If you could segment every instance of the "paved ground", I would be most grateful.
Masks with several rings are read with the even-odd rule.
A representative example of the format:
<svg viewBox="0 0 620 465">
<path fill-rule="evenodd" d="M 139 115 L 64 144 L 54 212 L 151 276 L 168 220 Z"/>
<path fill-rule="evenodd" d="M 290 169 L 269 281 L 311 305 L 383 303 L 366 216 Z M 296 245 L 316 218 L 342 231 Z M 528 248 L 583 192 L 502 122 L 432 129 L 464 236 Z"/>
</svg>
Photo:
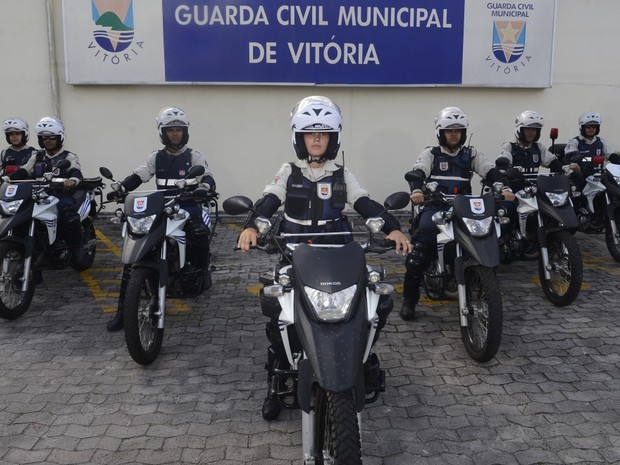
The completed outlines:
<svg viewBox="0 0 620 465">
<path fill-rule="evenodd" d="M 259 411 L 265 390 L 264 360 L 267 346 L 255 292 L 258 272 L 267 269 L 272 258 L 258 252 L 231 252 L 239 225 L 229 221 L 221 226 L 214 242 L 215 270 L 213 290 L 197 299 L 175 302 L 167 321 L 163 351 L 157 361 L 147 368 L 135 364 L 127 353 L 122 333 L 106 333 L 104 325 L 114 307 L 120 272 L 118 227 L 99 221 L 99 249 L 94 268 L 86 272 L 46 272 L 30 310 L 18 321 L 0 321 L 0 465 L 30 463 L 53 464 L 152 464 L 285 465 L 301 463 L 300 411 L 285 411 L 276 422 L 264 422 Z M 365 465 L 442 464 L 547 464 L 620 463 L 620 330 L 618 281 L 620 266 L 609 258 L 602 238 L 579 235 L 586 265 L 583 290 L 575 303 L 568 308 L 555 308 L 545 301 L 538 285 L 535 261 L 499 269 L 505 307 L 504 339 L 496 359 L 479 365 L 467 357 L 461 342 L 455 302 L 421 303 L 417 321 L 402 322 L 395 311 L 376 347 L 387 373 L 387 391 L 363 412 L 363 434 Z M 401 288 L 402 260 L 390 255 L 382 257 L 391 273 L 391 281 Z"/>
</svg>

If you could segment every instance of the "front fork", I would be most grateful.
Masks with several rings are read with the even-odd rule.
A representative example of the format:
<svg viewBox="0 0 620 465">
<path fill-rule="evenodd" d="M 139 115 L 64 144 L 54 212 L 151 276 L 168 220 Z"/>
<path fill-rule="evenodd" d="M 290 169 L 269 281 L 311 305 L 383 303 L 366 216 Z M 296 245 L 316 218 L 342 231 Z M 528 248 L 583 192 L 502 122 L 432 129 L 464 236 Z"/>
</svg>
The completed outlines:
<svg viewBox="0 0 620 465">
<path fill-rule="evenodd" d="M 455 268 L 454 272 L 457 283 L 460 323 L 461 327 L 468 327 L 468 321 L 469 309 L 467 305 L 467 301 L 465 277 L 465 265 L 462 253 L 461 245 L 457 242 L 455 245 L 456 249 Z"/>
<path fill-rule="evenodd" d="M 24 249 L 24 271 L 23 275 L 21 279 L 22 283 L 21 291 L 25 293 L 28 287 L 30 272 L 32 268 L 32 261 L 34 254 L 34 248 L 35 242 L 34 238 L 35 230 L 35 223 L 33 219 L 30 224 L 29 230 L 25 240 Z"/>
<path fill-rule="evenodd" d="M 164 325 L 166 304 L 166 288 L 168 280 L 167 242 L 168 241 L 164 238 L 160 249 L 159 272 L 158 303 L 158 310 L 154 315 L 157 319 L 157 325 L 158 329 L 164 329 Z"/>
</svg>

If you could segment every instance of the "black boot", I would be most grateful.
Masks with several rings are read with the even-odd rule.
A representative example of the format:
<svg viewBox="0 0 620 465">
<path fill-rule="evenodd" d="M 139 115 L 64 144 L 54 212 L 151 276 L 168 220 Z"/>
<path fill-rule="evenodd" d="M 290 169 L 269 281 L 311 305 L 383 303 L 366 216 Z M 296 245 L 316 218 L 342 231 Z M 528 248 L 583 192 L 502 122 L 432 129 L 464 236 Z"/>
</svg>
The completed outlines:
<svg viewBox="0 0 620 465">
<path fill-rule="evenodd" d="M 106 330 L 110 332 L 114 332 L 118 331 L 122 329 L 124 325 L 124 321 L 123 312 L 121 308 L 115 313 L 114 317 L 109 320 L 106 325 Z"/>
<path fill-rule="evenodd" d="M 417 302 L 411 298 L 403 297 L 403 301 L 402 306 L 399 312 L 400 317 L 404 320 L 407 321 L 413 320 L 415 317 L 415 307 Z"/>
<path fill-rule="evenodd" d="M 424 272 L 428 266 L 430 261 L 430 249 L 428 245 L 417 242 L 414 242 L 412 251 L 407 257 L 405 265 L 406 269 L 403 286 L 403 303 L 401 308 L 399 314 L 403 320 L 408 321 L 415 319 L 415 307 L 419 300 L 420 294 L 420 286 L 422 282 Z"/>
</svg>

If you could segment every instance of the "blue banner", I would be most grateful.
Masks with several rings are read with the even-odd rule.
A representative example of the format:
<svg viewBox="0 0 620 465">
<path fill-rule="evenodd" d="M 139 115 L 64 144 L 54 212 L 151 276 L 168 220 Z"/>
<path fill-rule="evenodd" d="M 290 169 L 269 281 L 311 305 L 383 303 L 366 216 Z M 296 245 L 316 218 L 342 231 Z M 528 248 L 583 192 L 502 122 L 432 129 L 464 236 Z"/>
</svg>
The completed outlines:
<svg viewBox="0 0 620 465">
<path fill-rule="evenodd" d="M 465 0 L 417 0 L 382 2 L 375 0 L 361 0 L 340 2 L 291 0 L 286 2 L 272 1 L 267 2 L 210 0 L 198 1 L 162 0 L 165 77 L 165 82 L 320 84 L 347 85 L 460 85 L 462 81 Z"/>
</svg>

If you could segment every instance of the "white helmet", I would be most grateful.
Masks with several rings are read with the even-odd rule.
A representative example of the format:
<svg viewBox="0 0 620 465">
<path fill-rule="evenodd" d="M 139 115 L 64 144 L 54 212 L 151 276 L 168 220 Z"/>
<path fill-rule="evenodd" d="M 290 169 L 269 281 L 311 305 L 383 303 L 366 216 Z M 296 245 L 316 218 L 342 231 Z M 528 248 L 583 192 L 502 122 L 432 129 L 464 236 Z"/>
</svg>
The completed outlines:
<svg viewBox="0 0 620 465">
<path fill-rule="evenodd" d="M 581 135 L 585 137 L 585 132 L 584 125 L 594 125 L 598 126 L 595 134 L 598 135 L 600 131 L 600 126 L 602 122 L 602 119 L 599 113 L 595 112 L 587 112 L 580 115 L 578 122 Z"/>
<path fill-rule="evenodd" d="M 519 141 L 523 139 L 522 128 L 528 127 L 537 129 L 537 134 L 534 141 L 538 141 L 540 137 L 541 129 L 544 125 L 544 118 L 536 111 L 527 110 L 520 113 L 517 117 L 515 121 L 515 132 L 516 140 Z"/>
<path fill-rule="evenodd" d="M 184 134 L 180 145 L 186 145 L 189 139 L 189 135 L 188 131 L 189 125 L 189 120 L 186 114 L 182 109 L 175 107 L 167 107 L 160 111 L 156 119 L 158 132 L 162 143 L 167 146 L 170 142 L 164 128 L 173 127 L 181 127 Z"/>
<path fill-rule="evenodd" d="M 38 138 L 39 145 L 43 148 L 45 147 L 42 143 L 42 136 L 57 136 L 59 141 L 59 148 L 64 144 L 65 136 L 65 131 L 63 123 L 59 119 L 52 117 L 44 117 L 36 124 L 35 128 L 35 132 Z"/>
<path fill-rule="evenodd" d="M 463 145 L 465 142 L 467 134 L 467 129 L 469 124 L 467 115 L 459 108 L 455 107 L 447 107 L 440 111 L 435 118 L 435 123 L 436 135 L 440 145 L 445 145 L 446 141 L 443 131 L 447 129 L 462 129 L 461 137 L 459 145 Z"/>
<path fill-rule="evenodd" d="M 304 160 L 308 158 L 308 152 L 303 139 L 303 134 L 318 132 L 330 133 L 330 138 L 324 158 L 331 160 L 335 159 L 340 146 L 340 137 L 342 126 L 342 116 L 339 107 L 329 99 L 323 96 L 309 96 L 299 101 L 292 110 L 291 115 L 292 143 L 298 158 Z"/>
<path fill-rule="evenodd" d="M 23 132 L 22 144 L 26 144 L 29 138 L 29 127 L 27 122 L 20 118 L 13 117 L 8 119 L 3 122 L 3 129 L 6 136 L 7 143 L 11 144 L 8 133 L 15 132 Z"/>
</svg>

